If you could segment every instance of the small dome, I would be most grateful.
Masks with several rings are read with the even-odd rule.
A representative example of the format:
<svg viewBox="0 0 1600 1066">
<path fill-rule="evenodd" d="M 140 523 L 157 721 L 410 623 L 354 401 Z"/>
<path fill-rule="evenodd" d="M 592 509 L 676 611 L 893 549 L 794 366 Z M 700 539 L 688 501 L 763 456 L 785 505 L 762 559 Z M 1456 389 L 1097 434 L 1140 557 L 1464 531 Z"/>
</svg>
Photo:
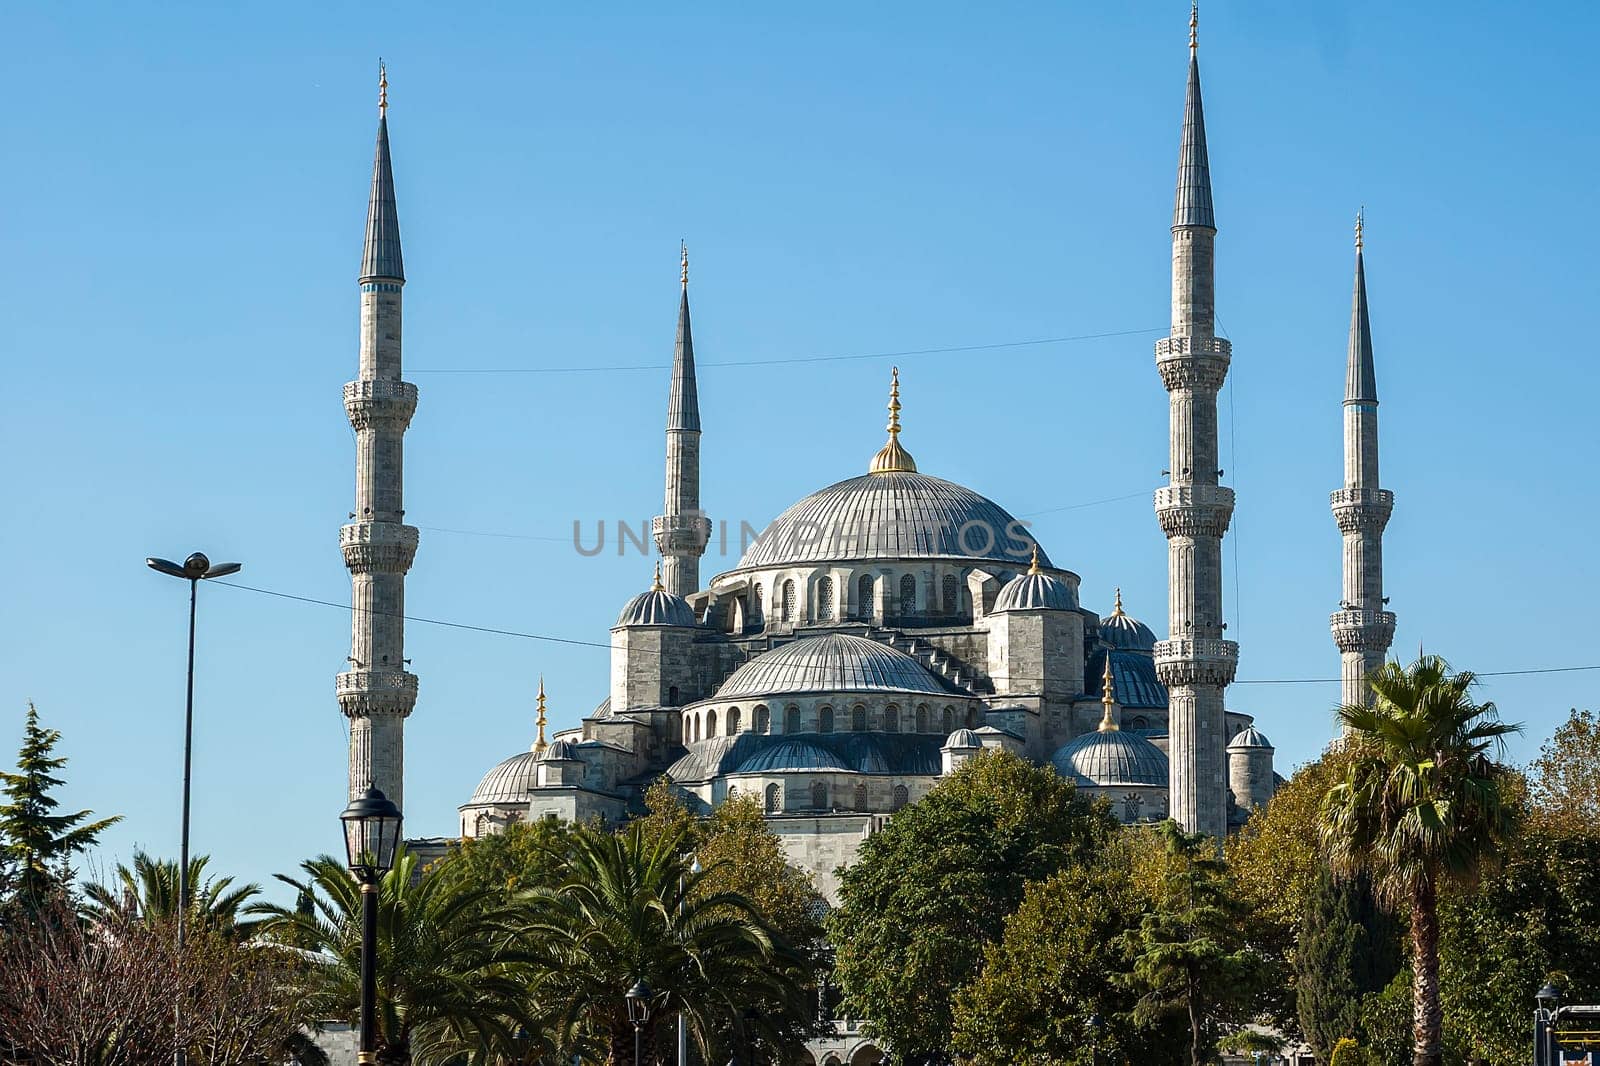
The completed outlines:
<svg viewBox="0 0 1600 1066">
<path fill-rule="evenodd" d="M 1076 606 L 1071 590 L 1063 581 L 1040 570 L 1036 554 L 1034 562 L 1027 572 L 1012 579 L 1001 590 L 994 604 L 994 612 L 1038 609 L 1071 610 Z"/>
<path fill-rule="evenodd" d="M 852 771 L 852 767 L 836 754 L 816 744 L 798 740 L 789 740 L 761 750 L 738 764 L 736 772 L 744 773 L 819 770 Z"/>
<path fill-rule="evenodd" d="M 981 743 L 976 733 L 972 729 L 962 728 L 951 733 L 944 744 L 944 749 L 975 749 L 981 747 Z"/>
<path fill-rule="evenodd" d="M 593 710 L 591 718 L 607 718 L 612 717 L 612 705 L 611 698 L 609 695 Z"/>
<path fill-rule="evenodd" d="M 1150 627 L 1124 612 L 1119 588 L 1117 589 L 1113 613 L 1100 620 L 1100 635 L 1102 640 L 1112 648 L 1152 653 L 1157 639 Z"/>
<path fill-rule="evenodd" d="M 660 567 L 658 562 L 653 587 L 630 600 L 619 615 L 616 627 L 639 626 L 696 626 L 697 622 L 693 610 L 686 600 L 666 591 L 661 583 Z"/>
<path fill-rule="evenodd" d="M 1271 751 L 1273 747 L 1267 737 L 1252 725 L 1235 735 L 1228 743 L 1227 750 L 1264 749 Z"/>
<path fill-rule="evenodd" d="M 837 633 L 803 638 L 761 654 L 737 668 L 719 688 L 715 698 L 722 700 L 794 693 L 897 692 L 946 694 L 947 690 L 915 658 L 888 646 L 856 635 Z"/>
<path fill-rule="evenodd" d="M 1107 730 L 1089 733 L 1079 736 L 1057 750 L 1051 760 L 1056 770 L 1081 786 L 1107 787 L 1116 786 L 1168 787 L 1169 767 L 1167 756 L 1149 740 L 1128 731 Z"/>
<path fill-rule="evenodd" d="M 467 806 L 491 804 L 526 803 L 529 799 L 529 793 L 536 783 L 534 766 L 537 757 L 530 751 L 519 753 L 499 763 L 484 776 L 474 791 Z"/>
<path fill-rule="evenodd" d="M 564 740 L 557 740 L 549 745 L 540 757 L 544 761 L 575 761 L 577 758 L 574 745 L 570 741 Z"/>
</svg>

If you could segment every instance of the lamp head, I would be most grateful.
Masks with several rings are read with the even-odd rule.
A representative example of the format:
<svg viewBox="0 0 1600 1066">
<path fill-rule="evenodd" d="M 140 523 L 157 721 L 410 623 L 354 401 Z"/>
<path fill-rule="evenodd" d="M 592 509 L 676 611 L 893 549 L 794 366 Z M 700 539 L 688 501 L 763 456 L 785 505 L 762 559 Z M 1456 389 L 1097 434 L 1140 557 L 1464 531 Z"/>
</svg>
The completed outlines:
<svg viewBox="0 0 1600 1066">
<path fill-rule="evenodd" d="M 204 553 L 196 552 L 185 559 L 183 566 L 184 576 L 193 579 L 205 578 L 207 572 L 210 568 L 210 560 Z"/>
<path fill-rule="evenodd" d="M 637 1028 L 642 1026 L 649 1020 L 651 990 L 641 977 L 625 994 L 628 1013 L 630 1022 Z"/>
<path fill-rule="evenodd" d="M 1553 982 L 1547 980 L 1543 987 L 1535 994 L 1536 1001 L 1541 1005 L 1552 1009 L 1560 1004 L 1561 991 Z"/>
<path fill-rule="evenodd" d="M 349 868 L 363 884 L 374 883 L 392 868 L 399 843 L 402 815 L 398 807 L 379 790 L 369 785 L 363 794 L 355 798 L 340 816 L 344 827 Z"/>
</svg>

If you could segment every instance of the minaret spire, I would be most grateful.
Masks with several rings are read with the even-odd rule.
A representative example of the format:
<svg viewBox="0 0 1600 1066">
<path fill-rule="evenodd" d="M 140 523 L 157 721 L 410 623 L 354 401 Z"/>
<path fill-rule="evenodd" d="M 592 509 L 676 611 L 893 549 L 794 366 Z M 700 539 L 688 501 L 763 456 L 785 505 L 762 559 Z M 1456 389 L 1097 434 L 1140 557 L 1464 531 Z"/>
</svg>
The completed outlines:
<svg viewBox="0 0 1600 1066">
<path fill-rule="evenodd" d="M 543 675 L 540 675 L 539 684 L 536 702 L 536 719 L 537 735 L 536 740 L 531 750 L 535 756 L 542 755 L 548 748 L 546 737 L 547 716 L 546 699 Z"/>
<path fill-rule="evenodd" d="M 678 596 L 686 596 L 698 590 L 699 561 L 709 540 L 710 524 L 700 507 L 700 424 L 688 291 L 689 262 L 686 243 L 680 242 L 680 305 L 668 401 L 664 514 L 653 519 L 653 537 L 664 562 L 666 590 Z"/>
<path fill-rule="evenodd" d="M 380 65 L 379 122 L 359 284 L 361 304 L 358 377 L 343 387 L 344 404 L 356 438 L 356 494 L 350 522 L 340 529 L 340 543 L 352 584 L 352 635 L 349 669 L 336 678 L 337 700 L 350 723 L 349 787 L 352 798 L 371 784 L 403 807 L 403 727 L 416 702 L 417 677 L 407 671 L 404 646 L 405 576 L 412 563 L 419 537 L 416 527 L 406 524 L 403 497 L 403 436 L 418 402 L 416 386 L 402 380 L 402 291 L 405 281 L 386 118 L 388 103 L 386 70 Z"/>
<path fill-rule="evenodd" d="M 1331 616 L 1332 636 L 1341 653 L 1341 705 L 1369 704 L 1371 696 L 1365 677 L 1382 663 L 1393 638 L 1395 616 L 1384 609 L 1382 550 L 1382 534 L 1393 508 L 1393 493 L 1379 487 L 1378 394 L 1364 267 L 1364 210 L 1357 215 L 1355 229 L 1355 275 L 1347 356 L 1346 391 L 1343 406 L 1345 471 L 1344 486 L 1331 494 L 1332 509 L 1344 540 L 1341 608 Z"/>
<path fill-rule="evenodd" d="M 1214 274 L 1215 223 L 1197 52 L 1198 8 L 1191 8 L 1188 74 L 1172 226 L 1171 336 L 1156 343 L 1156 363 L 1170 397 L 1170 485 L 1155 492 L 1155 511 L 1169 544 L 1169 639 L 1155 645 L 1157 675 L 1169 690 L 1170 815 L 1187 830 L 1220 838 L 1227 829 L 1224 688 L 1234 679 L 1238 645 L 1224 638 L 1222 544 L 1234 505 L 1234 491 L 1219 484 L 1217 395 L 1224 382 L 1231 358 L 1231 344 L 1215 335 Z"/>
</svg>

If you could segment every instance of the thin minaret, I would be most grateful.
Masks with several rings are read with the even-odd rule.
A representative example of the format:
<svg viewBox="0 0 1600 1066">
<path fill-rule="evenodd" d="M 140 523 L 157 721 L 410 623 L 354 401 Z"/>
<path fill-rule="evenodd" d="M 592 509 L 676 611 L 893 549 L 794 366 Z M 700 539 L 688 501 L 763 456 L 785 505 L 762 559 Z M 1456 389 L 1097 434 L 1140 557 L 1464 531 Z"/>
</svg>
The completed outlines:
<svg viewBox="0 0 1600 1066">
<path fill-rule="evenodd" d="M 665 587 L 674 595 L 687 596 L 699 589 L 699 562 L 709 540 L 710 523 L 700 506 L 700 441 L 701 435 L 688 294 L 689 261 L 686 245 L 681 245 L 681 298 L 671 378 L 666 431 L 666 464 L 664 513 L 653 520 L 653 536 L 664 565 Z"/>
<path fill-rule="evenodd" d="M 340 707 L 349 720 L 349 787 L 352 797 L 373 785 L 397 805 L 403 806 L 403 728 L 416 702 L 417 677 L 404 669 L 404 581 L 417 549 L 418 529 L 404 523 L 403 482 L 403 436 L 417 404 L 416 386 L 402 380 L 401 346 L 403 263 L 386 119 L 388 79 L 380 65 L 379 123 L 359 286 L 361 305 L 358 378 L 343 387 L 344 404 L 356 438 L 356 507 L 339 533 L 341 546 L 352 581 L 352 635 L 349 669 L 337 676 L 336 689 Z"/>
<path fill-rule="evenodd" d="M 1216 236 L 1197 54 L 1197 9 L 1191 9 L 1188 77 L 1172 231 L 1171 336 L 1156 343 L 1156 363 L 1170 399 L 1170 485 L 1155 492 L 1155 511 L 1169 544 L 1169 639 L 1155 646 L 1157 675 L 1169 690 L 1170 815 L 1186 830 L 1221 837 L 1226 829 L 1225 687 L 1235 678 L 1238 645 L 1224 638 L 1221 544 L 1234 506 L 1233 490 L 1219 485 L 1217 396 L 1226 376 L 1231 356 L 1230 342 L 1215 336 L 1213 255 Z"/>
<path fill-rule="evenodd" d="M 1364 269 L 1363 215 L 1358 213 L 1355 231 L 1355 275 L 1347 361 L 1346 395 L 1343 404 L 1344 486 L 1331 494 L 1332 510 L 1343 538 L 1342 597 L 1339 609 L 1331 617 L 1332 636 L 1341 654 L 1341 705 L 1365 705 L 1372 698 L 1365 677 L 1382 663 L 1393 638 L 1395 616 L 1384 609 L 1382 535 L 1393 508 L 1393 493 L 1379 487 L 1378 400 Z"/>
</svg>

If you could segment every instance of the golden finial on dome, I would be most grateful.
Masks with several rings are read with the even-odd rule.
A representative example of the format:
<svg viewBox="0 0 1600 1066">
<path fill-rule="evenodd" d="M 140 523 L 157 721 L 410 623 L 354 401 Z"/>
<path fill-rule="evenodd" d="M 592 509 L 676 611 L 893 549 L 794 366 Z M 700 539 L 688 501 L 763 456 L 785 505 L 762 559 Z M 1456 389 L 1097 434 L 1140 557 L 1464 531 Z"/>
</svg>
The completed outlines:
<svg viewBox="0 0 1600 1066">
<path fill-rule="evenodd" d="M 1030 566 L 1028 572 L 1031 575 L 1037 575 L 1042 573 L 1039 563 L 1039 550 L 1036 543 L 1032 550 L 1032 556 Z"/>
<path fill-rule="evenodd" d="M 657 559 L 655 565 L 654 577 L 651 592 L 661 592 L 665 591 L 662 579 L 661 562 Z"/>
<path fill-rule="evenodd" d="M 1106 655 L 1106 660 L 1103 678 L 1103 693 L 1102 697 L 1103 711 L 1103 717 L 1097 731 L 1104 732 L 1119 731 L 1119 726 L 1115 719 L 1114 709 L 1116 704 L 1113 675 L 1111 665 L 1111 658 L 1109 650 Z"/>
<path fill-rule="evenodd" d="M 1364 213 L 1364 204 L 1358 211 L 1358 213 L 1355 224 L 1355 247 L 1358 252 L 1362 251 L 1363 245 Z"/>
<path fill-rule="evenodd" d="M 1192 58 L 1196 55 L 1197 49 L 1198 5 L 1198 0 L 1192 0 L 1191 13 L 1189 24 L 1189 47 Z"/>
<path fill-rule="evenodd" d="M 890 397 L 887 407 L 889 418 L 887 429 L 889 436 L 887 443 L 874 457 L 869 468 L 869 473 L 916 472 L 917 468 L 914 459 L 900 444 L 898 438 L 901 431 L 899 416 L 902 407 L 899 397 L 898 367 L 893 367 L 892 371 Z"/>
<path fill-rule="evenodd" d="M 387 104 L 387 87 L 386 66 L 380 56 L 380 80 L 379 85 L 380 89 L 379 106 L 381 118 L 386 116 Z"/>
<path fill-rule="evenodd" d="M 1112 613 L 1112 617 L 1123 617 L 1125 612 L 1123 606 L 1120 587 L 1115 588 L 1114 609 Z"/>
<path fill-rule="evenodd" d="M 537 737 L 532 750 L 536 756 L 542 755 L 548 748 L 545 733 L 547 723 L 546 700 L 543 678 L 541 674 L 537 696 Z"/>
<path fill-rule="evenodd" d="M 686 241 L 680 240 L 681 264 L 681 283 L 686 289 L 689 277 L 689 259 L 687 251 Z"/>
</svg>

